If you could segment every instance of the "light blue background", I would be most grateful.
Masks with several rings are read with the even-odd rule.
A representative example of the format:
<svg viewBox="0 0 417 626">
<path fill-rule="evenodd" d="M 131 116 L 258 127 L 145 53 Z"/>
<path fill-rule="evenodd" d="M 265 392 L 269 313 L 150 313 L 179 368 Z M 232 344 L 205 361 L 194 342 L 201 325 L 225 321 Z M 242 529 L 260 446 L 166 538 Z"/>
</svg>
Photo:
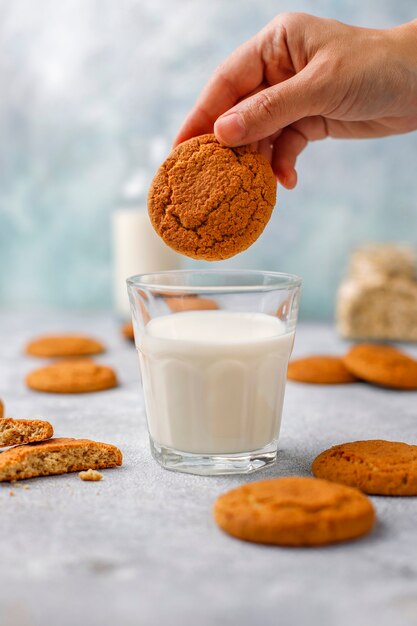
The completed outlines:
<svg viewBox="0 0 417 626">
<path fill-rule="evenodd" d="M 145 170 L 149 178 L 183 118 L 213 69 L 231 50 L 261 28 L 276 13 L 286 10 L 301 10 L 361 25 L 385 27 L 413 19 L 417 14 L 415 0 L 308 0 L 296 3 L 267 0 L 66 0 L 0 0 L 0 306 L 22 308 L 111 308 L 111 276 L 110 214 L 118 202 L 124 182 L 138 170 Z M 327 141 L 311 145 L 299 161 L 299 186 L 292 193 L 280 190 L 275 214 L 262 237 L 249 251 L 223 264 L 230 267 L 262 268 L 294 272 L 304 277 L 303 316 L 324 319 L 332 315 L 335 291 L 351 248 L 365 240 L 405 240 L 417 244 L 417 132 L 406 136 L 374 141 Z"/>
</svg>

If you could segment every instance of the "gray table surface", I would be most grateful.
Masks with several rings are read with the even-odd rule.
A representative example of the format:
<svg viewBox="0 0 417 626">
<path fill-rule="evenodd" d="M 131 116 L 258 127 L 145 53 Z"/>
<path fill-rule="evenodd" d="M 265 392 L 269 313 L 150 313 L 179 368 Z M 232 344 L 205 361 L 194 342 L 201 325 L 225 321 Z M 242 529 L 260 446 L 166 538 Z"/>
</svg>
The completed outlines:
<svg viewBox="0 0 417 626">
<path fill-rule="evenodd" d="M 123 468 L 107 471 L 100 483 L 83 483 L 76 474 L 25 481 L 30 489 L 0 484 L 0 626 L 145 625 L 281 625 L 417 625 L 417 498 L 373 498 L 379 520 L 373 534 L 359 541 L 320 549 L 288 549 L 247 544 L 226 536 L 214 524 L 210 511 L 217 495 L 248 480 L 287 475 L 308 475 L 311 461 L 317 453 L 335 443 L 359 439 L 382 438 L 416 443 L 417 428 L 417 393 L 388 391 L 360 384 L 335 387 L 319 387 L 289 383 L 287 388 L 278 464 L 248 477 L 199 477 L 164 471 L 150 457 L 136 351 L 119 336 L 118 325 L 110 314 L 0 314 L 0 394 L 6 405 L 6 415 L 16 417 L 42 416 L 52 421 L 57 436 L 85 437 L 117 444 L 125 455 Z M 121 387 L 107 392 L 74 396 L 36 393 L 25 388 L 23 376 L 40 362 L 21 353 L 26 340 L 44 331 L 81 330 L 106 340 L 108 352 L 98 359 L 117 368 Z M 299 324 L 294 353 L 300 355 L 314 352 L 339 353 L 346 348 L 330 326 Z"/>
</svg>

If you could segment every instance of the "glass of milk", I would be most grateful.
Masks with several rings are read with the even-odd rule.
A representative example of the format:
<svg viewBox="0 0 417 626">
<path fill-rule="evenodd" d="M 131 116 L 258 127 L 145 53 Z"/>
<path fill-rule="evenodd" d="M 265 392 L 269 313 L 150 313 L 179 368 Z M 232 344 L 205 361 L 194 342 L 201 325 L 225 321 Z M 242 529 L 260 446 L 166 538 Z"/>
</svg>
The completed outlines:
<svg viewBox="0 0 417 626">
<path fill-rule="evenodd" d="M 276 460 L 288 362 L 292 350 L 298 313 L 301 279 L 293 275 L 273 272 L 230 270 L 182 270 L 133 276 L 127 280 L 137 349 L 139 356 L 151 449 L 154 458 L 167 469 L 204 475 L 246 473 L 259 469 Z"/>
</svg>

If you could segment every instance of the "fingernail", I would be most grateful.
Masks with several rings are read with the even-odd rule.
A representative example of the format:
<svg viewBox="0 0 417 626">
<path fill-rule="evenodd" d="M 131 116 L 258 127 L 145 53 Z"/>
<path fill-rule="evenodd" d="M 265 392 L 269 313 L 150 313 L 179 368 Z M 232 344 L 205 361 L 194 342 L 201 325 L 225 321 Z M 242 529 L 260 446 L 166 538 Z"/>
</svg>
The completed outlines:
<svg viewBox="0 0 417 626">
<path fill-rule="evenodd" d="M 221 142 L 227 144 L 233 144 L 241 141 L 245 137 L 246 131 L 242 118 L 238 113 L 232 112 L 221 117 L 215 122 L 214 129 L 216 135 Z"/>
</svg>

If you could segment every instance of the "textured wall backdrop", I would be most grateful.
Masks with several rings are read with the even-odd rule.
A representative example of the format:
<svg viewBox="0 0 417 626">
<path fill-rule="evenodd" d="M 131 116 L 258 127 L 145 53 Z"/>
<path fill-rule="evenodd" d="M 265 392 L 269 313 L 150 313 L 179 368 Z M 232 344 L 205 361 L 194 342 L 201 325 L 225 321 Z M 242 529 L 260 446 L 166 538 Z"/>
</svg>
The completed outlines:
<svg viewBox="0 0 417 626">
<path fill-rule="evenodd" d="M 109 220 L 126 180 L 140 170 L 149 178 L 187 111 L 217 63 L 238 44 L 250 37 L 280 10 L 302 10 L 362 25 L 378 27 L 391 26 L 416 17 L 416 0 L 306 0 L 296 3 L 280 0 L 38 0 L 0 0 L 0 305 L 12 307 L 59 307 L 84 308 L 111 307 L 111 254 Z M 263 268 L 295 272 L 304 278 L 303 311 L 305 317 L 329 317 L 333 309 L 334 293 L 351 247 L 365 240 L 407 240 L 417 244 L 417 133 L 376 141 L 326 141 L 310 146 L 299 162 L 299 185 L 294 192 L 279 191 L 278 206 L 266 232 L 249 251 L 222 264 L 229 267 Z"/>
</svg>

